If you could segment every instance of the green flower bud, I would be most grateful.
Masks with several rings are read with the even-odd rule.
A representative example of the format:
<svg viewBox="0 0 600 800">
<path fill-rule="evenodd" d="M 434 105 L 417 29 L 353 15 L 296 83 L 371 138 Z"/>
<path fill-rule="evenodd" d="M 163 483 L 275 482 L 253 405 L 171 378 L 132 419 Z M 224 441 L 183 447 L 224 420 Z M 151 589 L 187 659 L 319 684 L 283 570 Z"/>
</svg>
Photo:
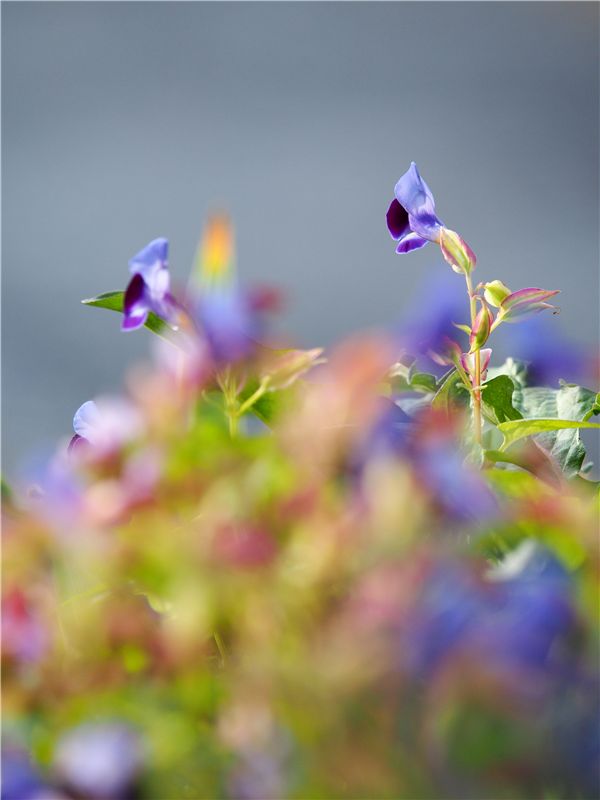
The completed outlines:
<svg viewBox="0 0 600 800">
<path fill-rule="evenodd" d="M 444 258 L 451 266 L 454 271 L 459 274 L 468 274 L 475 268 L 476 262 L 476 256 L 469 246 L 455 231 L 442 227 L 439 236 L 439 243 Z"/>
<path fill-rule="evenodd" d="M 470 354 L 483 347 L 489 336 L 494 319 L 492 313 L 485 302 L 479 298 L 481 301 L 482 306 L 475 318 L 470 337 Z"/>
<path fill-rule="evenodd" d="M 484 285 L 484 297 L 488 304 L 494 307 L 500 307 L 503 300 L 511 294 L 511 290 L 499 280 L 495 280 Z"/>
</svg>

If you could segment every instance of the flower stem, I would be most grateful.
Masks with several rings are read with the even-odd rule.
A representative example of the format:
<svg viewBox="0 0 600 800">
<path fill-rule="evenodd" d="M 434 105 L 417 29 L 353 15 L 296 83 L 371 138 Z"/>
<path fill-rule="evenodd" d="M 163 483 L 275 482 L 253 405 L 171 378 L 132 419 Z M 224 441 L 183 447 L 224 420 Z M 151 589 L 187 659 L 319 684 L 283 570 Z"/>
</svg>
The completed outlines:
<svg viewBox="0 0 600 800">
<path fill-rule="evenodd" d="M 230 367 L 226 367 L 223 373 L 218 376 L 218 382 L 224 395 L 225 407 L 225 412 L 227 417 L 230 436 L 234 439 L 237 434 L 238 426 L 238 409 L 237 392 L 234 378 L 231 372 Z"/>
<path fill-rule="evenodd" d="M 269 383 L 269 379 L 267 376 L 261 383 L 254 393 L 244 401 L 237 411 L 238 416 L 241 416 L 255 404 L 266 391 Z"/>
<path fill-rule="evenodd" d="M 481 405 L 481 365 L 480 348 L 477 348 L 474 353 L 475 357 L 475 385 L 473 395 L 473 420 L 475 439 L 478 444 L 482 445 L 482 428 Z M 472 284 L 470 273 L 465 273 L 465 277 L 469 298 L 470 306 L 471 326 L 474 327 L 477 311 L 477 306 Z"/>
</svg>

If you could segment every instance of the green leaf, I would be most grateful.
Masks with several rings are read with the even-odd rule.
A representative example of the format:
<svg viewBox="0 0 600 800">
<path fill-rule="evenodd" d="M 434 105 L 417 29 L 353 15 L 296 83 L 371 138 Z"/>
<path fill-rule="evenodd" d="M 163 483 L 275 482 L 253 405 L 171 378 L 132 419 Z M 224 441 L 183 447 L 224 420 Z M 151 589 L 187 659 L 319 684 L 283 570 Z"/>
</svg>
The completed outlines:
<svg viewBox="0 0 600 800">
<path fill-rule="evenodd" d="M 113 291 L 101 294 L 93 298 L 85 299 L 80 301 L 85 305 L 107 309 L 122 313 L 125 293 L 122 291 Z M 168 324 L 160 317 L 153 312 L 150 312 L 144 326 L 154 333 L 162 336 L 169 328 Z"/>
<path fill-rule="evenodd" d="M 420 372 L 411 374 L 410 383 L 411 387 L 417 391 L 423 391 L 427 393 L 434 393 L 437 389 L 437 378 L 432 374 Z"/>
<path fill-rule="evenodd" d="M 468 393 L 462 382 L 460 375 L 457 370 L 454 368 L 444 375 L 438 385 L 439 387 L 432 401 L 432 408 L 448 412 L 455 403 L 464 404 L 468 401 L 469 397 Z"/>
<path fill-rule="evenodd" d="M 282 406 L 284 391 L 267 392 L 258 398 L 246 412 L 253 414 L 266 424 L 271 425 Z M 259 385 L 258 380 L 250 380 L 240 393 L 239 398 L 240 405 L 254 394 Z"/>
<path fill-rule="evenodd" d="M 577 431 L 584 428 L 600 429 L 600 424 L 581 421 L 557 419 L 519 419 L 498 424 L 498 428 L 504 435 L 503 450 L 524 437 L 541 434 L 548 434 L 542 444 L 555 458 L 565 473 L 569 476 L 577 474 L 581 468 L 585 454 L 585 450 L 579 438 Z"/>
<path fill-rule="evenodd" d="M 586 423 L 597 402 L 597 394 L 585 388 L 571 384 L 564 384 L 558 389 L 541 387 L 529 388 L 516 387 L 513 396 L 513 404 L 523 415 L 526 420 L 551 423 L 526 432 L 527 428 L 518 426 L 510 433 L 507 441 L 504 429 L 505 439 L 504 447 L 508 447 L 512 442 L 529 435 L 538 435 L 538 443 L 554 457 L 563 471 L 568 477 L 572 477 L 581 470 L 585 456 L 585 448 L 579 436 L 579 428 L 595 427 L 593 423 Z"/>
<path fill-rule="evenodd" d="M 399 362 L 392 367 L 390 374 L 390 381 L 393 391 L 397 393 L 408 392 L 417 392 L 429 394 L 437 392 L 438 384 L 437 379 L 433 374 L 413 371 L 413 365 L 407 365 Z"/>
<path fill-rule="evenodd" d="M 512 399 L 515 388 L 513 381 L 508 375 L 498 375 L 485 383 L 482 390 L 483 412 L 490 421 L 497 425 L 509 420 L 517 420 L 522 418 L 522 414 L 513 405 Z"/>
<path fill-rule="evenodd" d="M 587 421 L 591 416 L 600 414 L 600 393 L 596 394 L 592 408 L 588 411 L 584 418 L 584 421 Z"/>
</svg>

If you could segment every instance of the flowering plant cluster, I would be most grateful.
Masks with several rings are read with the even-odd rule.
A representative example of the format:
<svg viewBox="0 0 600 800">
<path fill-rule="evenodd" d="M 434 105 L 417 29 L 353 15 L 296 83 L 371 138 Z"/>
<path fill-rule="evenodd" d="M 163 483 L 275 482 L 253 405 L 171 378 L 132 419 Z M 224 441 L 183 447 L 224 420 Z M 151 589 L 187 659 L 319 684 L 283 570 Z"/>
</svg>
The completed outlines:
<svg viewBox="0 0 600 800">
<path fill-rule="evenodd" d="M 398 182 L 386 219 L 399 254 L 437 243 L 443 258 L 466 283 L 465 313 L 454 300 L 460 277 L 449 274 L 453 289 L 436 291 L 434 281 L 417 316 L 393 332 L 357 336 L 328 352 L 282 348 L 268 334 L 268 317 L 280 304 L 273 289 L 248 290 L 236 279 L 233 239 L 227 218 L 213 218 L 206 230 L 186 292 L 171 289 L 166 239 L 155 239 L 130 261 L 131 278 L 126 290 L 107 293 L 83 302 L 120 312 L 124 332 L 144 327 L 156 334 L 151 364 L 137 368 L 121 396 L 89 399 L 76 411 L 72 438 L 13 491 L 4 486 L 4 579 L 2 589 L 4 667 L 3 800 L 176 800 L 177 798 L 586 798 L 598 795 L 598 483 L 592 480 L 580 431 L 599 427 L 600 397 L 593 390 L 564 381 L 532 386 L 532 378 L 562 361 L 527 359 L 495 363 L 490 343 L 498 326 L 556 309 L 550 304 L 557 292 L 538 288 L 508 289 L 499 279 L 475 284 L 476 256 L 459 234 L 444 226 L 435 209 L 433 196 L 414 163 Z"/>
</svg>

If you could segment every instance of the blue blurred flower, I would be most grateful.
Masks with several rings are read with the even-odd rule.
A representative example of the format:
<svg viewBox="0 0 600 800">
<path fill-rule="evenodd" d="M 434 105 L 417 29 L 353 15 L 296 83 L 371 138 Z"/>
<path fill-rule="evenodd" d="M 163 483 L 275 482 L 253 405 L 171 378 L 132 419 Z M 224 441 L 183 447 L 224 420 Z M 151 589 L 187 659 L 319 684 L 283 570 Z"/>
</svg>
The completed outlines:
<svg viewBox="0 0 600 800">
<path fill-rule="evenodd" d="M 576 617 L 572 603 L 570 578 L 562 566 L 549 551 L 532 542 L 525 542 L 507 558 L 506 563 L 490 574 L 483 574 L 480 566 L 456 559 L 440 559 L 432 565 L 405 623 L 402 636 L 403 658 L 409 672 L 422 677 L 430 675 L 455 655 L 468 653 L 471 663 L 490 669 L 512 669 L 515 675 L 544 673 L 552 677 L 561 676 L 570 666 L 567 647 L 555 647 L 560 642 L 566 643 L 576 627 Z"/>
<path fill-rule="evenodd" d="M 1 774 L 2 780 L 0 800 L 41 800 L 45 799 L 50 800 L 56 796 L 50 792 L 48 788 L 32 765 L 25 751 L 9 743 L 3 743 L 1 759 Z"/>
<path fill-rule="evenodd" d="M 465 302 L 464 289 L 456 279 L 448 272 L 442 272 L 420 288 L 410 304 L 407 317 L 395 332 L 399 346 L 410 355 L 417 358 L 427 358 L 428 368 L 433 369 L 431 361 L 437 364 L 447 363 L 446 357 L 450 349 L 457 349 L 459 353 L 466 349 L 466 335 L 453 324 L 462 321 L 465 314 Z"/>
<path fill-rule="evenodd" d="M 170 278 L 168 270 L 168 241 L 162 237 L 152 241 L 130 260 L 129 267 L 132 278 L 126 290 L 124 300 L 124 315 L 122 325 L 124 331 L 132 330 L 140 327 L 146 322 L 149 312 L 153 312 L 165 320 L 173 319 L 175 308 L 174 301 L 169 291 L 170 285 Z"/>
<path fill-rule="evenodd" d="M 492 491 L 481 476 L 481 472 L 467 463 L 457 441 L 449 437 L 434 437 L 416 438 L 412 448 L 412 460 L 418 477 L 431 495 L 433 502 L 449 520 L 466 524 L 484 524 L 497 516 L 499 510 L 497 501 Z"/>
<path fill-rule="evenodd" d="M 364 470 L 371 462 L 383 459 L 399 457 L 406 453 L 408 437 L 415 421 L 391 399 L 382 396 L 379 400 L 379 411 L 372 424 L 356 444 L 349 457 L 348 469 L 351 475 L 357 478 L 363 475 Z"/>
<path fill-rule="evenodd" d="M 95 800 L 124 800 L 129 794 L 143 766 L 144 760 L 141 743 L 137 734 L 123 723 L 86 723 L 70 730 L 60 739 L 55 752 L 54 767 L 57 774 L 63 784 L 81 796 Z"/>
<path fill-rule="evenodd" d="M 256 339 L 262 331 L 261 317 L 252 303 L 252 298 L 233 282 L 204 288 L 200 296 L 197 307 L 197 319 L 208 344 L 212 357 L 216 364 L 234 363 L 250 356 L 257 345 Z"/>
<path fill-rule="evenodd" d="M 534 317 L 523 321 L 520 325 L 501 326 L 496 334 L 504 340 L 506 352 L 514 358 L 528 363 L 527 379 L 529 384 L 535 386 L 556 386 L 560 379 L 570 382 L 581 383 L 594 379 L 594 361 L 592 353 L 583 346 L 575 343 L 562 334 L 556 320 L 551 318 Z"/>
<path fill-rule="evenodd" d="M 410 168 L 398 181 L 394 189 L 395 198 L 389 206 L 386 217 L 389 231 L 393 239 L 398 242 L 396 253 L 406 253 L 424 246 L 429 241 L 438 242 L 440 229 L 443 224 L 436 215 L 434 198 L 428 186 L 421 176 L 415 163 L 411 162 Z"/>
<path fill-rule="evenodd" d="M 69 444 L 69 451 L 78 451 L 87 445 L 91 445 L 97 455 L 107 455 L 114 452 L 141 433 L 143 426 L 141 415 L 133 405 L 124 398 L 111 398 L 107 397 L 94 401 L 87 401 L 79 407 L 74 416 L 73 423 L 74 435 Z"/>
<path fill-rule="evenodd" d="M 64 451 L 49 455 L 43 451 L 30 458 L 23 466 L 17 482 L 18 490 L 24 504 L 37 516 L 61 533 L 66 533 L 73 530 L 83 511 L 83 487 L 80 476 L 74 471 L 72 459 Z"/>
</svg>

